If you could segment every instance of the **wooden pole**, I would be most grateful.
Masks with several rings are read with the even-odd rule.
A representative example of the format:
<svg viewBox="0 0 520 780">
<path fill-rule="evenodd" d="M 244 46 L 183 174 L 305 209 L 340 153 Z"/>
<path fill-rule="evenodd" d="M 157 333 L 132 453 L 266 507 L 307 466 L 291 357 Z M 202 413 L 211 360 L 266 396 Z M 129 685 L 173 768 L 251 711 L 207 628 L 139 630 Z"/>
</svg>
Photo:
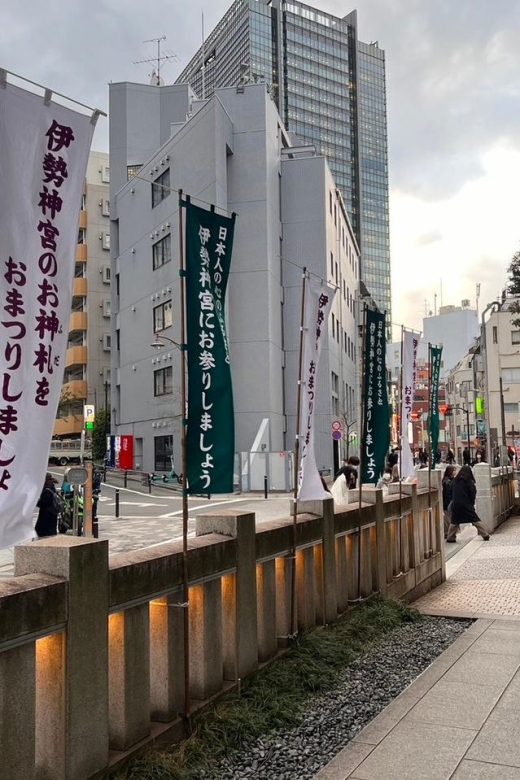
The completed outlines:
<svg viewBox="0 0 520 780">
<path fill-rule="evenodd" d="M 357 596 L 356 601 L 362 601 L 361 590 L 361 564 L 362 560 L 361 551 L 361 544 L 362 530 L 361 525 L 362 489 L 363 464 L 364 460 L 363 443 L 365 439 L 366 409 L 366 402 L 365 398 L 366 394 L 365 357 L 366 323 L 366 304 L 364 304 L 363 313 L 362 336 L 361 363 L 362 372 L 361 377 L 361 440 L 358 491 L 359 489 L 358 508 L 358 539 L 357 572 Z"/>
<path fill-rule="evenodd" d="M 398 437 L 399 453 L 399 509 L 398 532 L 398 547 L 399 575 L 403 574 L 402 537 L 402 465 L 403 443 L 403 436 L 404 422 L 402 413 L 403 409 L 404 393 L 404 328 L 402 324 L 401 329 L 401 357 L 400 376 L 399 411 L 399 433 Z"/>
<path fill-rule="evenodd" d="M 303 352 L 305 317 L 305 304 L 306 290 L 307 268 L 304 266 L 302 280 L 301 313 L 300 323 L 299 346 L 298 380 L 297 389 L 296 426 L 295 436 L 293 490 L 293 510 L 291 564 L 291 597 L 290 620 L 290 630 L 293 637 L 297 635 L 296 572 L 296 548 L 297 526 L 297 499 L 298 493 L 300 449 L 301 403 L 302 376 L 303 370 Z"/>
<path fill-rule="evenodd" d="M 181 457 L 182 479 L 182 505 L 183 569 L 183 611 L 184 665 L 184 717 L 189 719 L 190 711 L 190 669 L 189 646 L 189 590 L 188 567 L 188 507 L 187 458 L 187 394 L 186 390 L 187 358 L 186 327 L 186 293 L 184 247 L 183 215 L 182 210 L 184 204 L 182 199 L 183 191 L 179 189 L 179 218 L 178 222 L 179 240 L 179 262 L 181 341 L 181 421 Z"/>
<path fill-rule="evenodd" d="M 429 455 L 428 462 L 428 524 L 429 538 L 428 542 L 429 550 L 429 556 L 430 558 L 433 552 L 432 545 L 432 514 L 431 491 L 431 476 L 432 458 L 433 456 L 431 444 L 432 409 L 431 401 L 432 395 L 432 364 L 431 355 L 432 347 L 431 343 L 428 343 L 428 372 L 429 376 L 428 387 L 428 451 Z"/>
</svg>

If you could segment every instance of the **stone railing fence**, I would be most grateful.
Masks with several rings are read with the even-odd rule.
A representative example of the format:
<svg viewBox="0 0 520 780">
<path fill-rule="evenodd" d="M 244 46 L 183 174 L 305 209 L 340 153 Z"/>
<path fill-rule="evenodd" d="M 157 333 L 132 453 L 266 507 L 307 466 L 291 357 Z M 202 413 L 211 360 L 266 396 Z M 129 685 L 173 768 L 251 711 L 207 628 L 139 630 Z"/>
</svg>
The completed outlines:
<svg viewBox="0 0 520 780">
<path fill-rule="evenodd" d="M 174 542 L 109 558 L 108 541 L 58 536 L 15 547 L 15 578 L 0 582 L 0 733 L 2 780 L 83 780 L 99 776 L 130 752 L 179 731 L 184 704 L 184 624 L 182 543 Z M 196 538 L 189 538 L 189 687 L 192 709 L 235 683 L 278 654 L 291 634 L 291 616 L 295 616 L 300 632 L 334 620 L 352 603 L 375 592 L 411 600 L 439 584 L 444 578 L 442 519 L 438 501 L 440 473 L 432 473 L 432 491 L 421 474 L 417 485 L 390 486 L 394 492 L 384 499 L 382 491 L 363 489 L 361 510 L 356 503 L 335 514 L 332 499 L 302 506 L 295 527 L 290 519 L 255 525 L 255 514 L 231 511 L 196 518 Z M 291 588 L 293 561 L 296 565 L 295 589 Z"/>
</svg>

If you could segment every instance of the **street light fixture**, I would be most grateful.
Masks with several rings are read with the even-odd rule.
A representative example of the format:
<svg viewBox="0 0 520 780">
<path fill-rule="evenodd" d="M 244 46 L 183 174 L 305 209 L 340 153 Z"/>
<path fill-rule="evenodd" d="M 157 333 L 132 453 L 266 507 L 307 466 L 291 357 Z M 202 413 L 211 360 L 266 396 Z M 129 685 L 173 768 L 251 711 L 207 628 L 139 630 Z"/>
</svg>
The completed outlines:
<svg viewBox="0 0 520 780">
<path fill-rule="evenodd" d="M 149 346 L 151 346 L 157 349 L 160 349 L 167 346 L 162 342 L 167 341 L 174 345 L 177 348 L 182 351 L 182 345 L 170 338 L 163 335 L 159 336 L 156 332 L 154 342 Z"/>
</svg>

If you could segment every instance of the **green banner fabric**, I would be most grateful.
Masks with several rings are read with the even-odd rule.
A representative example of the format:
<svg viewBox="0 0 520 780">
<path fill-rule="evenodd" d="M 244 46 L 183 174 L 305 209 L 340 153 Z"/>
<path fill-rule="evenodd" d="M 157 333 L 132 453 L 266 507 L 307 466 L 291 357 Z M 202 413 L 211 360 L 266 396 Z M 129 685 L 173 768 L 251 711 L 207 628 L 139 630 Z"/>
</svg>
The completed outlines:
<svg viewBox="0 0 520 780">
<path fill-rule="evenodd" d="M 442 347 L 434 347 L 430 345 L 430 400 L 428 420 L 429 420 L 430 452 L 429 463 L 431 469 L 435 464 L 435 454 L 437 451 L 439 435 L 439 418 L 438 395 L 441 361 Z"/>
<path fill-rule="evenodd" d="M 189 200 L 182 203 L 186 209 L 186 288 L 188 396 L 187 459 L 188 494 L 228 493 L 233 491 L 234 449 L 234 414 L 229 349 L 224 317 L 225 297 L 232 251 L 235 217 L 225 217 L 193 205 Z"/>
<path fill-rule="evenodd" d="M 361 458 L 361 483 L 376 483 L 384 470 L 390 441 L 389 410 L 386 376 L 386 314 L 366 309 L 365 318 L 364 363 L 363 419 Z"/>
</svg>

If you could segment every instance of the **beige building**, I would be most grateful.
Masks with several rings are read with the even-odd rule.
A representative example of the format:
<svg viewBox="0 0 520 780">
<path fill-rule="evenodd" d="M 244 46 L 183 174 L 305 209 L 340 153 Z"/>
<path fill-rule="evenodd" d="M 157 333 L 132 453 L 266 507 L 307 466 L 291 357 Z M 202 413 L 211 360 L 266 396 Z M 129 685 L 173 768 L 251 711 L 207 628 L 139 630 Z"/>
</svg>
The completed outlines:
<svg viewBox="0 0 520 780">
<path fill-rule="evenodd" d="M 511 312 L 510 307 L 515 299 L 504 297 L 501 301 L 490 304 L 483 318 L 485 322 L 481 339 L 482 365 L 484 376 L 484 384 L 486 407 L 489 411 L 488 417 L 490 434 L 490 444 L 495 454 L 498 449 L 513 445 L 518 449 L 520 438 L 520 327 L 511 321 L 520 316 Z M 507 460 L 503 454 L 502 461 Z"/>
<path fill-rule="evenodd" d="M 103 407 L 110 397 L 110 351 L 111 345 L 110 316 L 111 312 L 110 267 L 109 175 L 109 158 L 107 153 L 91 152 L 88 164 L 80 216 L 68 342 L 65 363 L 60 417 L 55 420 L 54 436 L 62 438 L 78 438 L 83 428 L 83 406 L 87 403 L 95 405 L 96 409 Z"/>
<path fill-rule="evenodd" d="M 499 301 L 492 302 L 484 310 L 481 323 L 481 334 L 475 347 L 456 365 L 447 378 L 447 403 L 454 406 L 469 408 L 470 442 L 471 447 L 484 445 L 488 461 L 495 464 L 508 462 L 505 448 L 512 445 L 520 454 L 520 328 L 511 321 L 520 316 L 511 312 L 510 307 L 514 299 L 505 296 Z M 465 413 L 454 411 L 451 422 L 452 440 L 457 451 L 467 443 Z"/>
</svg>

